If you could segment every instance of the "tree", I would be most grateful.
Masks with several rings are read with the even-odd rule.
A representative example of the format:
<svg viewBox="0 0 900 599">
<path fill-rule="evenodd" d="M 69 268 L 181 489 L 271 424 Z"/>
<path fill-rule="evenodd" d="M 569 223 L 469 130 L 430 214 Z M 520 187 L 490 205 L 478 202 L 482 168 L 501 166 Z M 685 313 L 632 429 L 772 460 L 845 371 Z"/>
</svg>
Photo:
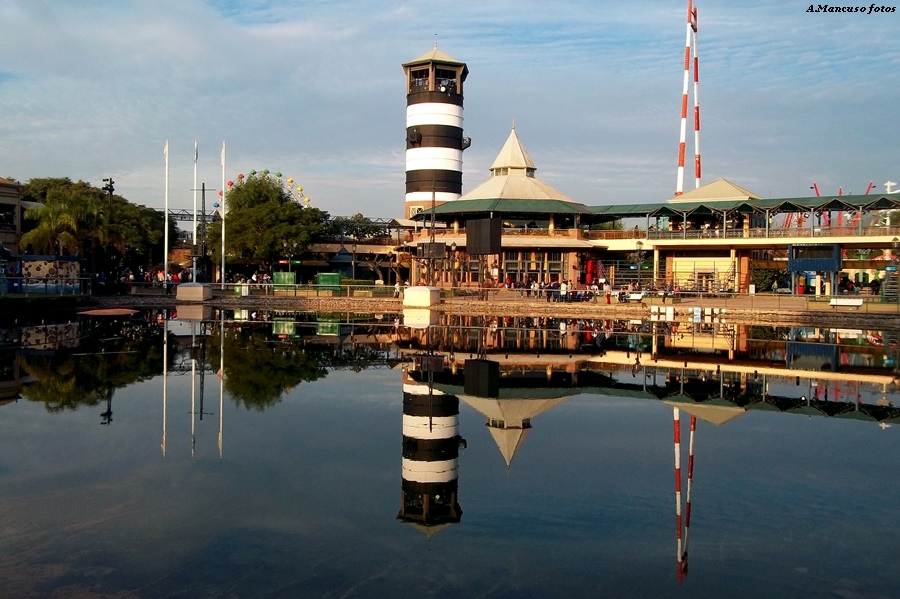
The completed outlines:
<svg viewBox="0 0 900 599">
<path fill-rule="evenodd" d="M 750 283 L 754 285 L 757 291 L 768 291 L 772 289 L 773 283 L 777 281 L 779 287 L 789 286 L 790 276 L 786 268 L 753 268 L 750 273 Z"/>
<path fill-rule="evenodd" d="M 80 256 L 93 273 L 99 269 L 113 272 L 124 266 L 133 269 L 151 264 L 154 253 L 161 256 L 164 216 L 160 211 L 131 203 L 121 196 L 108 194 L 84 181 L 73 182 L 68 178 L 35 178 L 23 186 L 22 199 L 43 204 L 25 211 L 25 217 L 35 223 L 32 229 L 23 235 L 22 245 L 32 245 L 34 251 L 53 254 L 67 252 Z M 174 236 L 175 226 L 170 222 L 170 235 Z"/>
<path fill-rule="evenodd" d="M 68 187 L 73 185 L 72 179 L 66 177 L 47 177 L 43 178 L 33 178 L 23 185 L 21 192 L 21 197 L 22 201 L 45 203 L 49 194 L 50 190 L 62 187 Z"/>
<path fill-rule="evenodd" d="M 34 251 L 40 254 L 61 254 L 64 247 L 73 253 L 77 253 L 81 250 L 78 238 L 78 220 L 72 210 L 64 203 L 53 202 L 25 210 L 25 218 L 37 221 L 37 225 L 22 236 L 21 245 L 26 247 L 31 246 Z"/>
<path fill-rule="evenodd" d="M 593 224 L 590 228 L 592 230 L 623 230 L 624 226 L 622 220 L 615 220 L 606 222 Z"/>
<path fill-rule="evenodd" d="M 313 243 L 328 233 L 328 213 L 316 208 L 305 208 L 296 202 L 280 178 L 266 173 L 252 173 L 226 193 L 226 253 L 228 258 L 256 262 L 268 268 L 285 255 L 285 242 L 290 243 L 294 253 L 302 253 Z M 211 240 L 221 238 L 221 220 L 210 225 L 208 236 Z M 213 262 L 221 261 L 220 244 L 210 243 Z"/>
</svg>

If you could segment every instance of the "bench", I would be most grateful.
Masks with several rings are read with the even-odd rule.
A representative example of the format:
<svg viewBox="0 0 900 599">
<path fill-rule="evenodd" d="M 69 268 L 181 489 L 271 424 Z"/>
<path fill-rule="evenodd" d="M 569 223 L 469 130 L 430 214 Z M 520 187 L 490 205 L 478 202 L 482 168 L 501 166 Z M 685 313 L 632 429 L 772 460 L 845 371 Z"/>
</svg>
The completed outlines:
<svg viewBox="0 0 900 599">
<path fill-rule="evenodd" d="M 862 306 L 864 302 L 863 298 L 840 297 L 835 297 L 830 300 L 829 305 L 833 308 L 840 306 L 849 306 L 858 308 Z"/>
<path fill-rule="evenodd" d="M 644 294 L 640 292 L 636 293 L 630 293 L 627 297 L 628 301 L 635 301 L 640 302 L 644 299 Z"/>
</svg>

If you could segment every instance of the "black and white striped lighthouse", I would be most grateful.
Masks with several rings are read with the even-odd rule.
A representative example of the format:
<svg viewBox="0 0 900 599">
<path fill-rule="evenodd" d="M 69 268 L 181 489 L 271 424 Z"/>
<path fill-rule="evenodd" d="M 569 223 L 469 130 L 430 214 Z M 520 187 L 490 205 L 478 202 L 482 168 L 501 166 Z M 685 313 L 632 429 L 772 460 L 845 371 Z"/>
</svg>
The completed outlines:
<svg viewBox="0 0 900 599">
<path fill-rule="evenodd" d="M 430 209 L 432 202 L 438 204 L 460 198 L 462 191 L 462 151 L 470 145 L 470 139 L 463 137 L 463 84 L 468 74 L 467 66 L 442 52 L 435 46 L 431 51 L 403 65 L 407 80 L 406 151 L 406 179 L 405 214 L 408 219 L 421 211 Z"/>
<path fill-rule="evenodd" d="M 462 514 L 458 501 L 458 466 L 459 448 L 464 442 L 459 434 L 459 400 L 456 396 L 444 394 L 430 386 L 416 381 L 404 371 L 403 387 L 402 452 L 402 482 L 401 505 L 397 518 L 428 528 L 439 525 L 459 522 Z"/>
</svg>

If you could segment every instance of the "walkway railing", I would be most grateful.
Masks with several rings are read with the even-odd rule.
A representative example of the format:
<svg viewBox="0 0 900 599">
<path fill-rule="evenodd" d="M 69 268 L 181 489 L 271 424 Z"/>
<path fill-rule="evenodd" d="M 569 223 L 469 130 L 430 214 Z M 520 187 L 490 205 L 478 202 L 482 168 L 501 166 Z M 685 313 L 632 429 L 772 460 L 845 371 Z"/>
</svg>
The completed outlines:
<svg viewBox="0 0 900 599">
<path fill-rule="evenodd" d="M 687 231 L 637 228 L 616 230 L 598 230 L 555 228 L 502 228 L 502 236 L 567 237 L 595 240 L 651 239 L 711 239 L 724 238 L 728 239 L 751 238 L 820 238 L 843 237 L 900 236 L 900 226 L 884 226 L 852 227 L 843 226 L 839 227 L 783 227 L 766 229 L 761 227 L 724 229 L 689 228 Z M 450 228 L 435 230 L 435 238 L 465 235 L 465 228 L 460 228 L 456 231 Z M 429 235 L 431 230 L 425 230 Z"/>
<path fill-rule="evenodd" d="M 90 295 L 92 287 L 91 278 L 61 278 L 0 276 L 0 296 L 7 297 L 52 297 L 69 296 Z"/>
</svg>

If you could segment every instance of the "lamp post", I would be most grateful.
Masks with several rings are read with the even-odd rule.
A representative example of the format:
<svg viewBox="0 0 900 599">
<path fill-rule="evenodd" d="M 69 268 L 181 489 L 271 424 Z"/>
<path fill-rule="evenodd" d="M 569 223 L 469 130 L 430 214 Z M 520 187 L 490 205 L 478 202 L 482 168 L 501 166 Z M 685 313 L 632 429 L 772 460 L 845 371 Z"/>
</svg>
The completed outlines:
<svg viewBox="0 0 900 599">
<path fill-rule="evenodd" d="M 354 239 L 352 246 L 352 258 L 351 262 L 352 272 L 351 278 L 354 280 L 356 279 L 355 272 L 356 265 L 355 256 L 357 249 L 357 243 Z"/>
<path fill-rule="evenodd" d="M 296 250 L 297 245 L 296 241 L 289 242 L 286 240 L 283 241 L 283 246 L 287 255 L 288 269 L 289 275 L 292 271 L 291 265 L 293 261 L 292 259 L 294 254 Z"/>
<path fill-rule="evenodd" d="M 456 287 L 456 279 L 457 261 L 456 257 L 457 247 L 458 247 L 455 241 L 450 244 L 450 255 L 451 277 L 451 289 Z"/>
<path fill-rule="evenodd" d="M 638 284 L 642 289 L 642 274 L 643 252 L 643 242 L 639 240 L 636 243 L 636 251 L 635 256 L 637 264 L 638 274 Z"/>
<path fill-rule="evenodd" d="M 103 181 L 105 184 L 101 189 L 108 194 L 109 206 L 109 212 L 107 220 L 107 233 L 110 233 L 112 222 L 112 209 L 113 195 L 115 190 L 114 185 L 115 181 L 111 178 L 104 178 Z M 109 251 L 107 248 L 106 255 L 109 261 Z"/>
</svg>

